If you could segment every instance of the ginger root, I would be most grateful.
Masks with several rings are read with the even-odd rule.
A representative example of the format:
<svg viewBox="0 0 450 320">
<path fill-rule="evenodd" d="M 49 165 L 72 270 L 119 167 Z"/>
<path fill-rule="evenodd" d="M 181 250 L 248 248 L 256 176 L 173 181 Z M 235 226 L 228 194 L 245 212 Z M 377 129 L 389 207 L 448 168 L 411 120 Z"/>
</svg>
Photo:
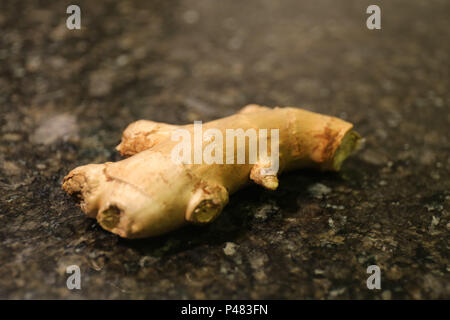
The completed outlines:
<svg viewBox="0 0 450 320">
<path fill-rule="evenodd" d="M 352 130 L 353 125 L 340 119 L 290 107 L 272 109 L 250 104 L 235 115 L 202 124 L 204 130 L 212 128 L 224 133 L 228 129 L 267 129 L 270 139 L 270 129 L 279 129 L 279 171 L 268 175 L 261 172 L 270 165 L 267 158 L 257 158 L 256 163 L 232 164 L 203 163 L 197 164 L 175 163 L 171 157 L 171 153 L 177 142 L 171 139 L 172 131 L 182 128 L 194 133 L 193 125 L 178 126 L 143 120 L 138 121 L 128 126 L 117 149 L 124 156 L 129 158 L 113 163 L 91 164 L 75 168 L 64 178 L 63 189 L 77 201 L 88 216 L 96 219 L 103 228 L 124 238 L 140 238 L 160 235 L 177 228 L 189 222 L 199 224 L 209 223 L 217 217 L 228 202 L 228 196 L 252 181 L 272 190 L 278 187 L 278 176 L 281 172 L 303 168 L 338 171 L 343 161 L 357 146 L 360 136 Z M 240 144 L 235 143 L 231 152 L 235 158 L 239 151 L 249 152 L 249 143 Z"/>
</svg>

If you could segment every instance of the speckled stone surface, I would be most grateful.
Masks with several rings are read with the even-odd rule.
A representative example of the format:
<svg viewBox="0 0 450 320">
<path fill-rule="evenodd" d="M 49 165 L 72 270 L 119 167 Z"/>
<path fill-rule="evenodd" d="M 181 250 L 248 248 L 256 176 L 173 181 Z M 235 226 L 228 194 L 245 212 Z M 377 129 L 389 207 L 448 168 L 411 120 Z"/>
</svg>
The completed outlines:
<svg viewBox="0 0 450 320">
<path fill-rule="evenodd" d="M 60 299 L 144 299 L 190 298 L 389 299 L 450 298 L 449 232 L 450 228 L 450 63 L 450 4 L 447 0 L 403 1 L 312 0 L 308 1 L 184 1 L 80 1 L 82 30 L 70 31 L 65 26 L 67 4 L 63 1 L 0 1 L 0 298 L 29 299 L 55 298 Z M 188 227 L 159 238 L 134 241 L 124 240 L 106 232 L 81 212 L 61 189 L 62 177 L 77 165 L 121 159 L 114 149 L 126 124 L 142 118 L 179 124 L 229 115 L 250 102 L 273 106 L 293 105 L 348 119 L 366 139 L 365 149 L 347 161 L 339 175 L 304 171 L 282 176 L 279 191 L 270 192 L 254 186 L 235 194 L 220 218 L 207 228 Z M 382 10 L 382 30 L 370 32 L 365 25 L 367 5 L 379 3 Z M 66 267 L 73 264 L 81 266 L 82 289 L 71 291 L 66 288 Z M 374 263 L 381 268 L 381 290 L 366 289 L 366 268 Z"/>
</svg>

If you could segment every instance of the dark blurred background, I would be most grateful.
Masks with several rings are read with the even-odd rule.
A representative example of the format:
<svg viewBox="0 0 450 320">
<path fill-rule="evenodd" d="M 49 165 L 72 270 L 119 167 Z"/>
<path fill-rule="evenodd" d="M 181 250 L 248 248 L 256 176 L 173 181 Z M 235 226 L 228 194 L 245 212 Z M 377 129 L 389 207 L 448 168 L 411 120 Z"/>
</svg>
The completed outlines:
<svg viewBox="0 0 450 320">
<path fill-rule="evenodd" d="M 450 194 L 450 129 L 449 96 L 450 2 L 444 0 L 412 1 L 319 0 L 245 1 L 178 0 L 172 1 L 0 1 L 0 298 L 29 299 L 53 298 L 192 299 L 262 298 L 291 299 L 411 299 L 450 298 L 449 230 Z M 205 228 L 188 227 L 156 239 L 129 241 L 103 231 L 94 220 L 88 219 L 61 190 L 61 180 L 70 169 L 82 164 L 120 160 L 114 148 L 127 124 L 140 118 L 179 124 L 199 119 L 209 120 L 233 113 L 248 103 L 276 106 L 297 106 L 347 119 L 366 139 L 365 148 L 346 162 L 339 175 L 302 171 L 283 176 L 278 192 L 270 192 L 254 186 L 235 194 L 219 220 Z M 73 264 L 81 267 L 82 290 L 66 289 L 66 267 Z M 366 29 L 366 9 L 371 3 L 381 6 L 381 30 Z M 72 3 L 81 7 L 81 30 L 66 29 L 66 8 Z M 366 268 L 374 263 L 381 268 L 381 290 L 368 290 Z"/>
</svg>

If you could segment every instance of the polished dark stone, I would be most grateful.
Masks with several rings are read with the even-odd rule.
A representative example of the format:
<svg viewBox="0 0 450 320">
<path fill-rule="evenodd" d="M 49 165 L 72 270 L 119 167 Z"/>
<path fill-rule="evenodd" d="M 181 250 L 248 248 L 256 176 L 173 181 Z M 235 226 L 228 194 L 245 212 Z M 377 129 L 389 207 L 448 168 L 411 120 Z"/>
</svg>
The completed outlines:
<svg viewBox="0 0 450 320">
<path fill-rule="evenodd" d="M 450 206 L 450 125 L 449 98 L 450 4 L 446 0 L 382 2 L 382 30 L 372 32 L 365 27 L 366 8 L 373 1 L 236 1 L 79 1 L 82 12 L 82 31 L 68 31 L 65 26 L 65 1 L 1 1 L 0 11 L 0 298 L 38 299 L 45 298 L 71 299 L 262 298 L 371 299 L 450 298 L 449 254 Z M 142 118 L 173 123 L 187 123 L 197 119 L 208 120 L 231 114 L 248 103 L 276 106 L 294 105 L 348 119 L 366 139 L 365 149 L 347 161 L 339 174 L 302 171 L 282 176 L 279 191 L 270 192 L 254 186 L 235 194 L 220 218 L 207 228 L 189 227 L 155 239 L 128 241 L 102 230 L 94 220 L 88 219 L 60 189 L 63 176 L 79 164 L 120 160 L 114 149 L 126 124 Z M 82 290 L 69 291 L 66 287 L 66 267 L 73 264 L 81 266 Z M 382 272 L 381 290 L 367 290 L 367 266 L 377 264 Z"/>
</svg>

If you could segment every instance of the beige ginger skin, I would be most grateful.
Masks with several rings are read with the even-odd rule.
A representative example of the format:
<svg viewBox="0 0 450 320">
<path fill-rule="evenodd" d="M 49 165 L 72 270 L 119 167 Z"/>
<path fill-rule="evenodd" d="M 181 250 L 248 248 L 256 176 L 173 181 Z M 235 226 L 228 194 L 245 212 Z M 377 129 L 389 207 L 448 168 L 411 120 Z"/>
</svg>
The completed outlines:
<svg viewBox="0 0 450 320">
<path fill-rule="evenodd" d="M 229 196 L 252 181 L 272 190 L 278 187 L 278 176 L 281 172 L 303 168 L 338 171 L 343 161 L 358 145 L 359 135 L 352 130 L 353 125 L 340 119 L 290 107 L 272 109 L 251 104 L 234 115 L 203 124 L 203 131 L 212 128 L 220 130 L 225 137 L 225 129 L 267 129 L 270 141 L 270 129 L 279 129 L 279 169 L 275 175 L 263 175 L 260 170 L 271 165 L 267 158 L 257 160 L 256 164 L 224 164 L 190 164 L 178 164 L 171 160 L 171 152 L 179 142 L 171 140 L 172 131 L 179 128 L 187 129 L 193 136 L 193 125 L 178 126 L 143 120 L 130 124 L 123 133 L 122 142 L 117 148 L 120 153 L 129 158 L 113 163 L 91 164 L 75 168 L 64 178 L 63 189 L 77 201 L 84 212 L 90 217 L 95 218 L 103 228 L 125 238 L 141 238 L 161 235 L 189 223 L 204 224 L 209 223 L 217 217 L 228 202 Z M 249 143 L 242 144 L 235 143 L 233 151 L 235 158 L 239 148 L 244 148 L 247 160 Z M 222 157 L 226 156 L 226 147 Z M 208 144 L 203 143 L 203 149 Z M 270 155 L 270 142 L 268 148 Z"/>
</svg>

